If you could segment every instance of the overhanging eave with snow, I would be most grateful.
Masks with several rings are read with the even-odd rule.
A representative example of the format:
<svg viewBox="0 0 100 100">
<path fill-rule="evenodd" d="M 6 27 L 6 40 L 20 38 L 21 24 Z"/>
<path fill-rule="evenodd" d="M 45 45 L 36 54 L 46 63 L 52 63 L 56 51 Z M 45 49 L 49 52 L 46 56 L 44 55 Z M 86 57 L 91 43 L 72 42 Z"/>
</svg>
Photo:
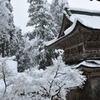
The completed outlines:
<svg viewBox="0 0 100 100">
<path fill-rule="evenodd" d="M 65 14 L 64 12 L 64 16 L 61 29 L 58 39 L 55 42 L 48 46 L 49 49 L 63 49 L 64 51 L 64 58 L 66 63 L 69 62 L 74 62 L 81 61 L 87 59 L 85 60 L 94 59 L 100 59 L 100 16 L 93 16 L 85 14 L 86 13 L 81 14 L 74 13 L 70 12 L 71 15 L 69 17 L 67 11 Z M 97 14 L 99 13 L 95 12 L 93 13 Z M 82 11 L 80 12 L 82 13 Z M 91 13 L 90 11 L 89 13 Z"/>
</svg>

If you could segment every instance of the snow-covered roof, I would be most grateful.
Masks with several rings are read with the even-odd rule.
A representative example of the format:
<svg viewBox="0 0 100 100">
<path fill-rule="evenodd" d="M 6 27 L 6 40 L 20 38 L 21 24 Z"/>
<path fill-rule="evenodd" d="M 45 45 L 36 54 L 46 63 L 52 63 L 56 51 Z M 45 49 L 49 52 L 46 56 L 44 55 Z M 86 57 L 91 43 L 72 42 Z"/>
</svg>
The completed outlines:
<svg viewBox="0 0 100 100">
<path fill-rule="evenodd" d="M 78 22 L 79 22 L 85 26 L 93 29 L 100 29 L 100 2 L 99 2 L 95 0 L 92 1 L 88 0 L 68 0 L 68 3 L 65 4 L 64 8 L 66 8 L 70 11 L 69 12 L 68 14 L 65 10 L 64 13 L 68 19 L 72 22 L 74 23 L 68 28 L 64 31 L 64 33 L 65 35 L 59 38 L 54 40 L 48 44 L 46 45 L 50 45 L 60 40 L 69 34 L 73 31 L 77 23 Z M 74 13 L 71 12 L 72 10 L 77 12 L 77 13 Z M 78 14 L 78 13 L 79 12 L 83 12 L 84 14 Z M 90 12 L 91 15 L 89 15 Z M 87 14 L 84 13 L 89 13 Z"/>
<path fill-rule="evenodd" d="M 68 4 L 67 5 L 66 3 L 64 8 L 69 8 L 70 12 L 71 16 L 69 18 L 73 23 L 75 19 L 79 20 L 82 24 L 88 27 L 95 29 L 100 29 L 100 2 L 99 2 L 95 0 L 92 1 L 88 0 L 68 0 Z M 71 12 L 72 10 L 76 11 L 77 13 L 75 13 Z M 78 12 L 83 12 L 81 14 L 79 13 Z M 88 14 L 85 13 L 90 13 L 90 15 Z M 67 16 L 65 17 L 69 17 L 68 16 L 66 13 Z M 69 7 L 68 5 L 69 3 Z"/>
<path fill-rule="evenodd" d="M 71 10 L 69 9 L 70 12 L 70 17 L 67 12 L 64 11 L 65 14 L 66 14 L 66 16 L 70 21 L 73 22 L 74 24 L 75 20 L 78 20 L 79 22 L 88 27 L 93 29 L 100 29 L 100 12 L 97 12 L 97 11 L 91 11 L 91 10 L 89 11 L 89 10 L 86 11 L 86 9 L 82 9 L 82 11 L 81 10 L 79 11 L 79 9 L 73 9 L 73 12 L 75 11 L 75 12 L 77 12 L 77 13 L 72 13 L 71 11 L 72 11 L 72 9 Z M 91 14 L 96 14 L 96 15 L 89 15 L 89 13 Z M 81 14 L 80 13 L 78 13 L 78 11 L 81 12 Z M 90 12 L 88 13 L 88 12 Z M 83 13 L 83 14 L 82 14 Z M 85 13 L 86 13 L 86 14 Z M 87 13 L 88 13 L 88 14 Z"/>
<path fill-rule="evenodd" d="M 69 7 L 71 8 L 84 9 L 92 10 L 95 11 L 93 10 L 100 11 L 100 2 L 96 0 L 90 1 L 92 0 L 68 0 Z"/>
<path fill-rule="evenodd" d="M 76 65 L 74 65 L 74 68 L 77 68 L 81 66 L 82 65 L 89 68 L 100 68 L 100 60 L 87 60 L 85 61 L 84 61 Z"/>
<path fill-rule="evenodd" d="M 48 46 L 55 42 L 57 39 L 56 37 L 55 39 L 54 39 L 50 41 L 44 42 L 44 45 Z"/>
<path fill-rule="evenodd" d="M 86 26 L 94 29 L 100 29 L 100 16 L 94 16 L 84 15 L 76 14 L 72 14 L 70 18 L 70 19 L 73 23 L 75 19 L 80 20 L 81 23 Z"/>
<path fill-rule="evenodd" d="M 64 31 L 64 34 L 67 35 L 71 32 L 73 32 L 71 31 L 75 28 L 77 21 L 77 19 L 74 19 L 73 23 L 69 28 Z"/>
</svg>

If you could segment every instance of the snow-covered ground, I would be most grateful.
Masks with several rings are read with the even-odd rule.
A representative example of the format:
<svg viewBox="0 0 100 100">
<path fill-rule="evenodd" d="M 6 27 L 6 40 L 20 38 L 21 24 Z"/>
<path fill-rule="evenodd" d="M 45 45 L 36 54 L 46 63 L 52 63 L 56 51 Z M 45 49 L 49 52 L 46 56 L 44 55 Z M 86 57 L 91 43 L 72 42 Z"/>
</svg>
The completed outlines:
<svg viewBox="0 0 100 100">
<path fill-rule="evenodd" d="M 9 57 L 1 58 L 0 59 L 0 91 L 3 87 L 4 89 L 4 83 L 2 78 L 3 76 L 3 72 L 4 70 L 5 74 L 8 74 L 6 75 L 8 78 L 9 74 L 12 75 L 10 74 L 14 75 L 17 74 L 17 62 L 12 60 L 15 59 L 15 56 L 12 57 L 7 58 Z"/>
</svg>

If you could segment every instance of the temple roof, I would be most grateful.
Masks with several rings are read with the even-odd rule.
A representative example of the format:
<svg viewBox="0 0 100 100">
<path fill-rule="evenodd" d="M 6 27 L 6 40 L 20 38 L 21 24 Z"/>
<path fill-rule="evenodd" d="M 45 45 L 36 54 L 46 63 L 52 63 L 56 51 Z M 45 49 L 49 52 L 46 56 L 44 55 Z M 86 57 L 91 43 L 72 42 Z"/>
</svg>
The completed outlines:
<svg viewBox="0 0 100 100">
<path fill-rule="evenodd" d="M 64 13 L 68 19 L 72 22 L 72 25 L 64 31 L 64 33 L 65 35 L 61 37 L 58 37 L 60 38 L 54 40 L 50 43 L 48 45 L 52 44 L 58 41 L 63 39 L 64 38 L 74 30 L 77 24 L 77 23 L 81 24 L 86 27 L 88 28 L 95 29 L 99 29 L 100 31 L 100 2 L 96 1 L 79 0 L 68 0 L 68 4 L 65 4 L 64 9 L 65 7 Z"/>
<path fill-rule="evenodd" d="M 77 68 L 81 66 L 82 64 L 84 67 L 95 68 L 100 68 L 100 60 L 85 60 L 87 61 L 82 61 L 82 62 L 76 65 L 72 65 L 75 67 L 73 68 Z"/>
<path fill-rule="evenodd" d="M 86 15 L 76 14 L 72 14 L 70 17 L 70 19 L 73 23 L 75 19 L 79 20 L 82 24 L 88 27 L 95 29 L 100 29 L 100 16 L 92 16 Z"/>
<path fill-rule="evenodd" d="M 82 10 L 83 9 L 87 9 L 89 12 L 89 10 L 96 11 L 100 11 L 100 2 L 96 0 L 90 1 L 92 0 L 68 0 L 68 4 L 70 8 Z"/>
<path fill-rule="evenodd" d="M 96 1 L 94 2 L 82 0 L 78 0 L 76 3 L 75 0 L 73 1 L 74 0 L 70 0 L 69 2 L 69 6 L 68 4 L 65 4 L 64 8 L 64 10 L 65 8 L 64 13 L 69 20 L 73 23 L 68 29 L 66 29 L 64 33 L 66 34 L 64 35 L 66 35 L 72 31 L 76 25 L 77 22 L 79 22 L 85 26 L 89 28 L 96 29 L 100 29 L 100 2 Z M 90 7 L 93 6 L 92 8 Z M 74 5 L 73 3 L 74 1 Z M 80 5 L 79 3 L 80 1 Z"/>
<path fill-rule="evenodd" d="M 68 0 L 68 4 L 65 4 L 64 9 L 68 8 L 67 9 L 66 12 L 67 12 L 66 16 L 67 18 L 69 13 L 69 20 L 73 22 L 74 22 L 75 19 L 79 20 L 81 23 L 88 27 L 96 29 L 100 29 L 100 2 L 93 0 L 94 1 L 86 0 Z"/>
<path fill-rule="evenodd" d="M 68 12 L 65 12 L 64 10 L 64 12 L 66 16 L 70 21 L 74 23 L 75 21 L 76 20 L 81 21 L 79 22 L 86 26 L 90 28 L 96 29 L 100 29 L 100 12 L 94 12 L 90 11 L 89 13 L 89 11 L 85 11 L 84 9 L 84 11 L 80 11 L 75 9 L 76 10 L 72 10 L 68 9 Z"/>
</svg>

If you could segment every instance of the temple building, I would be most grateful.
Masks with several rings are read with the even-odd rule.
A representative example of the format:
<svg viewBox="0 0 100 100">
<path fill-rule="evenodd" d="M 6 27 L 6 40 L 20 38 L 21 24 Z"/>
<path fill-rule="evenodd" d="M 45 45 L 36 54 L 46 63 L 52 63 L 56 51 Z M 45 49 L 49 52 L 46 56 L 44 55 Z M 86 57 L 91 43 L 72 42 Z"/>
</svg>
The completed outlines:
<svg viewBox="0 0 100 100">
<path fill-rule="evenodd" d="M 48 49 L 63 49 L 64 51 L 64 53 L 63 58 L 66 64 L 76 64 L 78 69 L 82 70 L 86 76 L 87 78 L 87 80 L 85 84 L 83 89 L 81 89 L 77 87 L 73 88 L 69 93 L 67 97 L 67 100 L 100 100 L 100 62 L 100 13 L 99 11 L 95 11 L 82 9 L 81 10 L 77 9 L 72 9 L 65 7 L 61 29 L 58 37 L 53 43 L 48 46 Z"/>
<path fill-rule="evenodd" d="M 49 48 L 54 49 L 63 49 L 64 51 L 64 58 L 66 63 L 81 61 L 85 60 L 100 59 L 100 12 L 88 12 L 84 11 L 72 10 L 69 11 L 67 10 L 63 17 L 63 22 L 62 24 L 60 33 L 57 40 L 53 43 L 50 46 L 49 44 Z"/>
</svg>

